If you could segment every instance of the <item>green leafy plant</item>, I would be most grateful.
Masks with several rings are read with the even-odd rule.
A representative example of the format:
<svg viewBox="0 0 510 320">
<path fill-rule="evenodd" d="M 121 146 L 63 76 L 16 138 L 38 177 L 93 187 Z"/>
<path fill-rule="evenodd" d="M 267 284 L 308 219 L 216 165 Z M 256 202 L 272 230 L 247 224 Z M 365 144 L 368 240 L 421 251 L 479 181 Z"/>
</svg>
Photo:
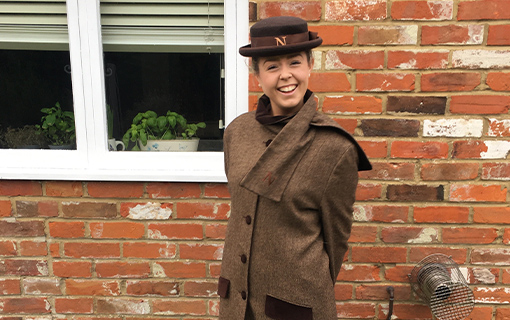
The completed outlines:
<svg viewBox="0 0 510 320">
<path fill-rule="evenodd" d="M 6 143 L 8 148 L 26 148 L 41 147 L 46 145 L 45 138 L 38 133 L 38 128 L 34 125 L 26 125 L 19 128 L 8 128 L 4 134 L 4 139 Z"/>
<path fill-rule="evenodd" d="M 127 130 L 122 139 L 126 147 L 130 141 L 135 142 L 140 141 L 145 147 L 147 144 L 147 140 L 158 140 L 187 139 L 195 137 L 198 129 L 207 127 L 205 123 L 201 122 L 194 124 L 187 123 L 187 120 L 181 115 L 175 112 L 169 111 L 164 115 L 158 116 L 156 112 L 150 110 L 143 113 L 138 113 L 134 118 L 131 127 Z M 137 143 L 131 150 L 140 150 Z"/>
<path fill-rule="evenodd" d="M 39 134 L 43 134 L 48 140 L 51 145 L 70 145 L 75 143 L 76 136 L 75 131 L 74 113 L 69 111 L 63 111 L 60 106 L 59 102 L 57 102 L 54 107 L 41 109 L 41 112 L 45 114 L 41 119 L 41 125 L 36 125 Z"/>
</svg>

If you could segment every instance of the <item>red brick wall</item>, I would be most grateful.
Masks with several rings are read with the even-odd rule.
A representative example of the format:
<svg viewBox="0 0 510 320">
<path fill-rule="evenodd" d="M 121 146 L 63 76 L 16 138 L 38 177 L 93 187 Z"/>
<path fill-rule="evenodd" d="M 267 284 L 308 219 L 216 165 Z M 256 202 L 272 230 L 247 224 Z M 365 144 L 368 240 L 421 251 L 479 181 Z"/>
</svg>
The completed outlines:
<svg viewBox="0 0 510 320">
<path fill-rule="evenodd" d="M 302 17 L 324 38 L 324 45 L 315 52 L 316 68 L 309 87 L 317 94 L 320 108 L 357 137 L 373 162 L 374 171 L 361 173 L 351 245 L 337 283 L 338 319 L 385 319 L 388 308 L 386 286 L 395 286 L 394 319 L 432 319 L 429 309 L 412 295 L 407 276 L 418 261 L 432 253 L 446 253 L 460 264 L 475 294 L 476 306 L 468 320 L 510 320 L 510 209 L 509 202 L 510 163 L 507 158 L 510 150 L 510 0 L 444 0 L 430 1 L 352 0 L 324 1 L 257 1 L 257 18 L 288 13 Z M 165 183 L 19 181 L 4 181 L 0 184 L 0 319 L 6 320 L 60 317 L 83 319 L 157 319 L 210 320 L 217 316 L 218 300 L 215 292 L 229 207 L 228 192 L 223 184 Z M 250 78 L 250 107 L 254 105 L 260 90 L 255 80 Z"/>
</svg>

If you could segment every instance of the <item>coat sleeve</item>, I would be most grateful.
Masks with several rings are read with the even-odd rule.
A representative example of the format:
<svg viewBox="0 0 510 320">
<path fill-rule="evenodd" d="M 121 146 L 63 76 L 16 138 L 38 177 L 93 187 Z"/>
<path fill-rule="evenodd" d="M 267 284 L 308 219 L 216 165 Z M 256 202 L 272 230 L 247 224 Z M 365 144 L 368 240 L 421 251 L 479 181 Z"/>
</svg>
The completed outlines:
<svg viewBox="0 0 510 320">
<path fill-rule="evenodd" d="M 339 272 L 348 246 L 347 242 L 350 235 L 353 218 L 353 207 L 358 179 L 358 156 L 355 148 L 352 144 L 341 156 L 328 180 L 327 185 L 321 200 L 321 211 L 325 246 L 329 259 L 329 264 L 332 281 L 334 283 Z"/>
</svg>

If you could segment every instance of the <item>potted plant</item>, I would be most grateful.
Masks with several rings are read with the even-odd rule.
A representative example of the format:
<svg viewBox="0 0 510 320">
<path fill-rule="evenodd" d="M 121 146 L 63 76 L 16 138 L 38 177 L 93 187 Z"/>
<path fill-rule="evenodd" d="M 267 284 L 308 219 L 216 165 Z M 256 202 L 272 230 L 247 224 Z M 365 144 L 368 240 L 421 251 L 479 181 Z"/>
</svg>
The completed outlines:
<svg viewBox="0 0 510 320">
<path fill-rule="evenodd" d="M 127 147 L 130 142 L 136 142 L 132 150 L 157 151 L 196 151 L 198 146 L 199 139 L 196 136 L 197 130 L 206 126 L 204 122 L 194 123 L 188 123 L 184 117 L 176 112 L 168 111 L 166 115 L 158 116 L 156 112 L 150 110 L 143 113 L 138 113 L 134 118 L 131 126 L 126 132 L 123 137 L 123 142 Z"/>
<path fill-rule="evenodd" d="M 45 114 L 41 119 L 41 125 L 36 125 L 39 133 L 44 135 L 49 142 L 50 148 L 70 149 L 74 147 L 76 137 L 75 130 L 74 113 L 70 111 L 63 111 L 60 106 L 59 102 L 57 102 L 54 107 L 41 109 L 41 112 Z"/>
<path fill-rule="evenodd" d="M 36 125 L 26 125 L 19 128 L 8 128 L 4 134 L 4 140 L 8 148 L 23 149 L 37 149 L 41 148 L 47 144 L 43 136 L 39 134 Z"/>
</svg>

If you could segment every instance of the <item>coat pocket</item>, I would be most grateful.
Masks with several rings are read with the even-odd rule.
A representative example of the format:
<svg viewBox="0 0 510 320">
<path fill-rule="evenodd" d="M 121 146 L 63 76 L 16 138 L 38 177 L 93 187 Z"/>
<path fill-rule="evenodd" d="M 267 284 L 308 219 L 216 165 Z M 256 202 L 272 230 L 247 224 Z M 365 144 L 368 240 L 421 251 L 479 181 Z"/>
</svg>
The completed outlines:
<svg viewBox="0 0 510 320">
<path fill-rule="evenodd" d="M 228 298 L 230 284 L 230 280 L 227 279 L 220 276 L 218 282 L 218 291 L 217 289 L 218 295 L 222 298 Z"/>
<path fill-rule="evenodd" d="M 291 303 L 274 297 L 266 294 L 265 311 L 265 315 L 273 319 L 282 320 L 313 320 L 313 315 L 311 307 L 302 306 Z"/>
</svg>

